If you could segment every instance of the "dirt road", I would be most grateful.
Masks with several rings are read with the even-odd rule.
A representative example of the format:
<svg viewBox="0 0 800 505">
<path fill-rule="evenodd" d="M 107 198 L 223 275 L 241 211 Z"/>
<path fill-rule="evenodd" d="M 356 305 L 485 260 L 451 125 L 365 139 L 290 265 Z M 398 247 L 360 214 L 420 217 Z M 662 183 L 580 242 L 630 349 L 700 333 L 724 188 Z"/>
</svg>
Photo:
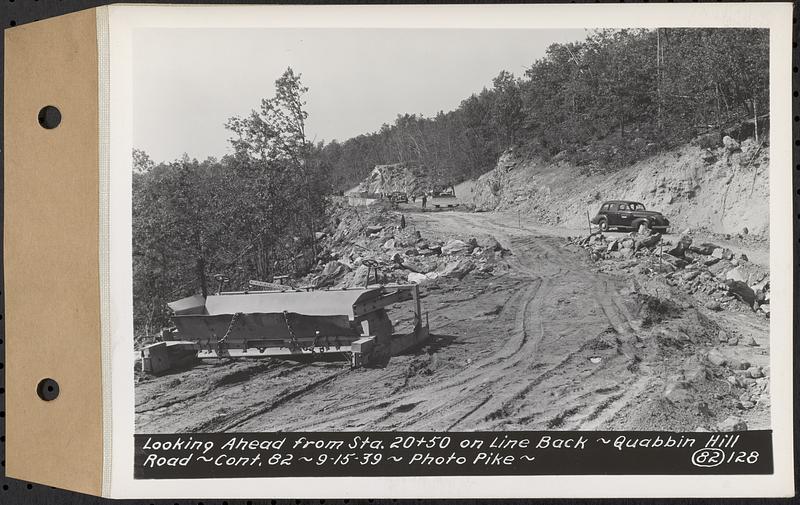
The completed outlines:
<svg viewBox="0 0 800 505">
<path fill-rule="evenodd" d="M 413 353 L 395 357 L 383 368 L 350 370 L 346 362 L 304 363 L 276 360 L 205 363 L 188 371 L 157 378 L 140 377 L 136 392 L 137 433 L 236 431 L 363 430 L 536 430 L 545 429 L 686 430 L 712 428 L 730 416 L 742 417 L 751 429 L 769 426 L 768 382 L 758 382 L 762 394 L 748 410 L 736 402 L 756 386 L 741 390 L 726 377 L 734 371 L 708 363 L 705 357 L 721 330 L 746 338 L 752 337 L 757 345 L 724 348 L 728 361 L 768 367 L 768 323 L 754 313 L 716 314 L 704 310 L 689 295 L 674 292 L 653 278 L 599 273 L 584 250 L 564 246 L 564 239 L 545 230 L 524 226 L 504 214 L 444 212 L 408 214 L 408 225 L 435 236 L 494 235 L 511 253 L 508 271 L 500 276 L 469 275 L 461 281 L 447 278 L 423 287 L 424 301 L 433 335 L 429 344 Z"/>
</svg>

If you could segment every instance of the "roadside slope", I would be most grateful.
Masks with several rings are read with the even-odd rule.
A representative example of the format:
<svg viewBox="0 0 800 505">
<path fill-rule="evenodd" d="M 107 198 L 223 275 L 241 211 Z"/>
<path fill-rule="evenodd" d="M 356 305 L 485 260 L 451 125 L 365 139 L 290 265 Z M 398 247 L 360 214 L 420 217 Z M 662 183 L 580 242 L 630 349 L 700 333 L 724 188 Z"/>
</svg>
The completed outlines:
<svg viewBox="0 0 800 505">
<path fill-rule="evenodd" d="M 714 149 L 706 149 L 688 144 L 677 149 L 654 155 L 630 166 L 611 173 L 581 174 L 587 170 L 558 160 L 558 155 L 548 162 L 536 159 L 522 159 L 510 152 L 503 154 L 495 169 L 474 180 L 466 181 L 455 188 L 459 198 L 475 205 L 477 210 L 514 210 L 538 223 L 574 228 L 586 228 L 587 211 L 593 216 L 603 201 L 611 199 L 628 199 L 642 202 L 650 209 L 661 211 L 669 218 L 675 231 L 691 228 L 708 230 L 720 234 L 739 234 L 746 227 L 749 233 L 766 236 L 769 228 L 769 149 L 747 138 L 738 149 L 721 146 Z"/>
</svg>

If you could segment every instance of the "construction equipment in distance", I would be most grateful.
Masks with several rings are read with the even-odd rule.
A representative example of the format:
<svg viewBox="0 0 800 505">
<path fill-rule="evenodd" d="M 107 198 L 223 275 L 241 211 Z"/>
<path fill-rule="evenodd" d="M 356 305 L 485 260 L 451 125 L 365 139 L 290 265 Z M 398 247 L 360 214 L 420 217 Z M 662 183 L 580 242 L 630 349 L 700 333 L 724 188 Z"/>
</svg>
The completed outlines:
<svg viewBox="0 0 800 505">
<path fill-rule="evenodd" d="M 164 335 L 164 341 L 149 345 L 141 351 L 142 370 L 157 375 L 175 368 L 188 366 L 199 358 L 258 357 L 289 357 L 349 353 L 350 364 L 353 368 L 381 362 L 423 343 L 430 337 L 427 319 L 423 324 L 419 288 L 416 284 L 402 285 L 389 284 L 357 288 L 306 291 L 300 290 L 225 292 L 205 297 L 196 295 L 167 304 L 174 313 L 172 319 L 177 331 Z M 409 300 L 413 302 L 413 329 L 407 333 L 396 334 L 386 309 L 391 305 Z"/>
</svg>

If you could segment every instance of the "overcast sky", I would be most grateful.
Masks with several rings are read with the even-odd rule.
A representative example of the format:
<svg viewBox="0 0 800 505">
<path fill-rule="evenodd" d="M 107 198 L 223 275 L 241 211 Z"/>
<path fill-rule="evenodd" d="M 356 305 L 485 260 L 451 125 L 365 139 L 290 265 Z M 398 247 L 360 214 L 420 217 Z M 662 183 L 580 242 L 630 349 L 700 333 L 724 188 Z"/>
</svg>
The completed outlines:
<svg viewBox="0 0 800 505">
<path fill-rule="evenodd" d="M 539 30 L 287 29 L 144 29 L 134 32 L 134 146 L 144 150 L 156 161 L 170 161 L 186 153 L 198 159 L 228 154 L 230 132 L 223 127 L 229 116 L 243 115 L 259 105 L 261 98 L 274 96 L 274 81 L 290 66 L 302 75 L 302 81 L 309 90 L 307 97 L 307 134 L 311 140 L 344 140 L 360 134 L 377 131 L 383 123 L 392 123 L 398 113 L 415 113 L 427 116 L 454 109 L 464 98 L 491 85 L 491 79 L 504 69 L 519 76 L 554 43 L 585 39 L 585 30 Z"/>
</svg>

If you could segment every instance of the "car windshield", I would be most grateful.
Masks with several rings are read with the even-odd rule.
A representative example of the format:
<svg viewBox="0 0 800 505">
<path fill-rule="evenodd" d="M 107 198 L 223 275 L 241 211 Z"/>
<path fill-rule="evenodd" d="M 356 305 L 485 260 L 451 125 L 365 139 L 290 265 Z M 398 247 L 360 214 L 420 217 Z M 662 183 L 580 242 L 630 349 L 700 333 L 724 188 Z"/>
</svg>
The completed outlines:
<svg viewBox="0 0 800 505">
<path fill-rule="evenodd" d="M 640 203 L 630 203 L 630 209 L 634 211 L 642 211 L 646 210 L 644 205 Z"/>
</svg>

